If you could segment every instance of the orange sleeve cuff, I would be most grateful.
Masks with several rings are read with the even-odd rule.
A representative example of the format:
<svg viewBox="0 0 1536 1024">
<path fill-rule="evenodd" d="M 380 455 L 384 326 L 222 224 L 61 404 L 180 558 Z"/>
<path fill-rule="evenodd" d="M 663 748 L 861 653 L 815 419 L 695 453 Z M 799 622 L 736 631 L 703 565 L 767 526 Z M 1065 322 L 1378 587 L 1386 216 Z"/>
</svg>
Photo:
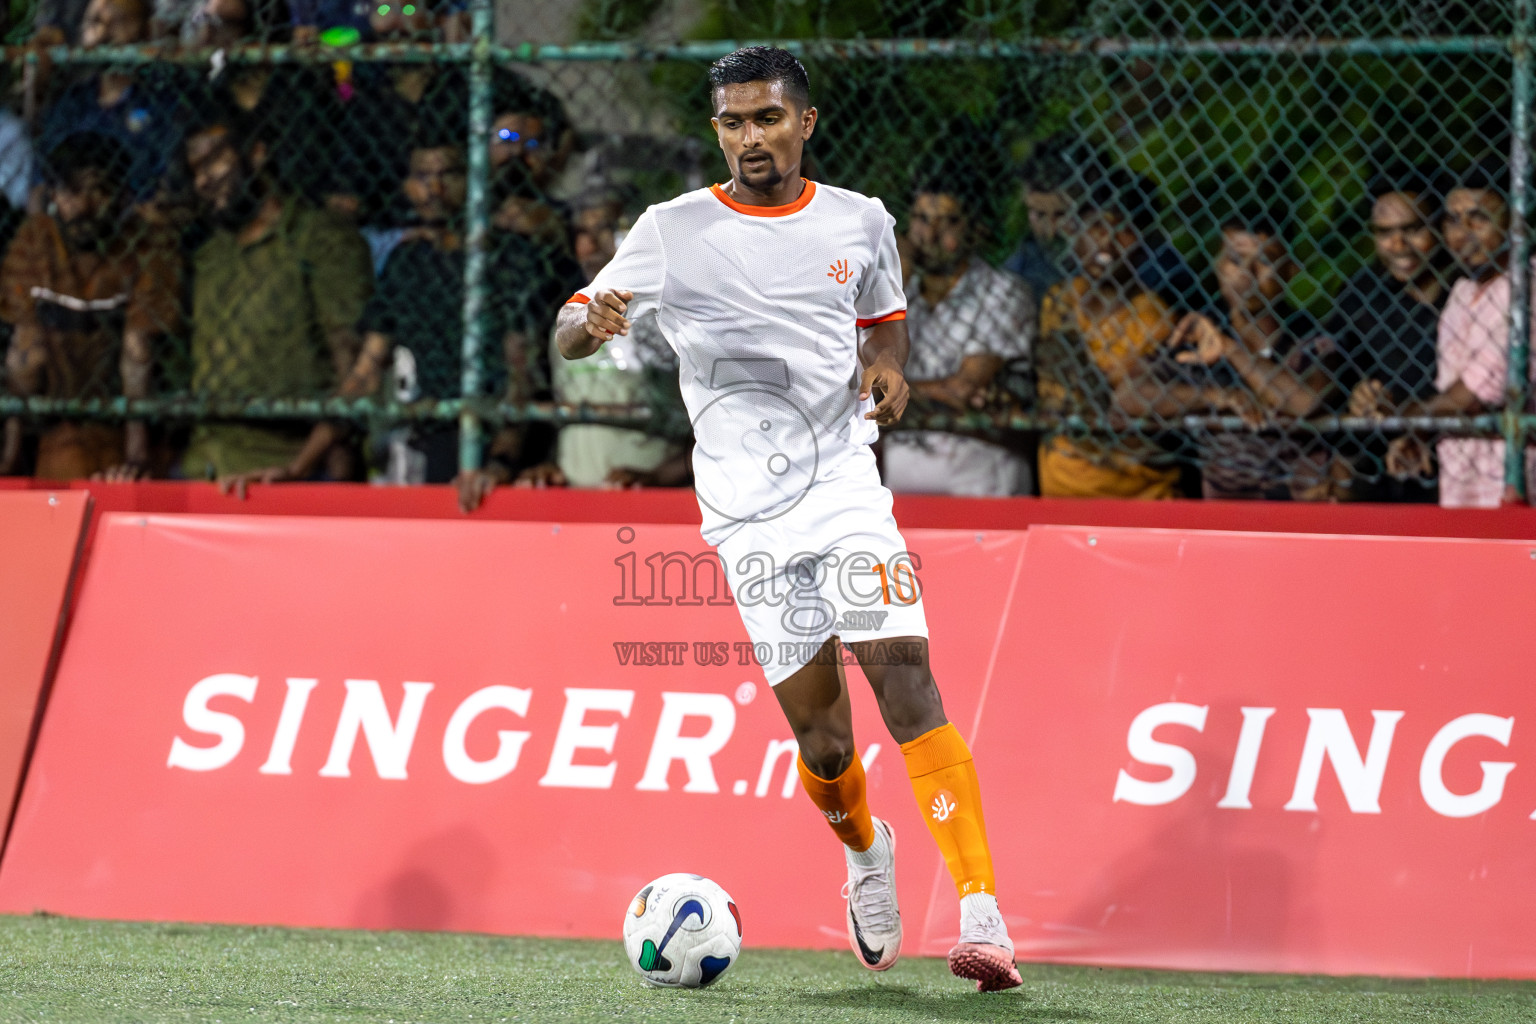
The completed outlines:
<svg viewBox="0 0 1536 1024">
<path fill-rule="evenodd" d="M 586 304 L 590 301 L 589 297 L 579 292 L 572 295 L 567 301 L 567 304 L 576 303 Z"/>
<path fill-rule="evenodd" d="M 906 319 L 906 311 L 903 309 L 880 317 L 872 318 L 860 318 L 856 319 L 856 324 L 858 328 L 866 328 L 881 323 Z"/>
</svg>

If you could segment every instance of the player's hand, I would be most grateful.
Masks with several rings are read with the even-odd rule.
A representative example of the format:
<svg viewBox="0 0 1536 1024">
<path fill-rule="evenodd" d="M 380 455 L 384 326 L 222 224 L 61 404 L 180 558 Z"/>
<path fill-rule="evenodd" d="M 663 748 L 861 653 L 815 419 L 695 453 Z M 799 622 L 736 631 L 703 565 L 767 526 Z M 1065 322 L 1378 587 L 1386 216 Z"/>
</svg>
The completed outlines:
<svg viewBox="0 0 1536 1024">
<path fill-rule="evenodd" d="M 632 291 L 624 289 L 604 289 L 591 298 L 586 307 L 587 311 L 585 327 L 589 335 L 601 342 L 609 341 L 616 335 L 627 335 L 631 322 L 623 315 L 634 296 Z"/>
<path fill-rule="evenodd" d="M 910 390 L 902 370 L 886 358 L 880 358 L 864 371 L 860 384 L 858 397 L 861 401 L 874 395 L 877 403 L 874 409 L 865 414 L 865 419 L 873 420 L 879 425 L 890 425 L 900 420 L 908 403 Z"/>
</svg>

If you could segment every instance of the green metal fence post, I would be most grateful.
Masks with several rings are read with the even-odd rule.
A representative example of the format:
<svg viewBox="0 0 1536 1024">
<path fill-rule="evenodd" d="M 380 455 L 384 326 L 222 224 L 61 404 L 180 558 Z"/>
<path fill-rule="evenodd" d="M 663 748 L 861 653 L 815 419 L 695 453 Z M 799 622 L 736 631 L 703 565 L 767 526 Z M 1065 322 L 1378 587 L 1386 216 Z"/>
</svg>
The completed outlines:
<svg viewBox="0 0 1536 1024">
<path fill-rule="evenodd" d="M 1524 415 L 1527 396 L 1527 369 L 1529 361 L 1530 311 L 1529 236 L 1526 223 L 1529 210 L 1529 165 L 1531 130 L 1529 111 L 1532 91 L 1531 18 L 1533 0 L 1516 0 L 1511 44 L 1513 60 L 1512 105 L 1512 135 L 1510 167 L 1511 228 L 1510 247 L 1510 343 L 1503 428 L 1506 445 L 1505 482 L 1523 497 L 1527 494 L 1524 464 L 1526 426 Z"/>
<path fill-rule="evenodd" d="M 466 402 L 479 394 L 481 382 L 481 360 L 484 347 L 485 312 L 487 305 L 486 260 L 489 226 L 489 133 L 491 120 L 492 50 L 494 27 L 492 0 L 470 0 L 473 39 L 469 75 L 469 136 L 467 142 L 466 250 L 464 314 L 462 352 L 462 394 Z M 482 428 L 480 418 L 466 406 L 460 413 L 459 463 L 461 471 L 474 471 L 482 465 Z"/>
</svg>

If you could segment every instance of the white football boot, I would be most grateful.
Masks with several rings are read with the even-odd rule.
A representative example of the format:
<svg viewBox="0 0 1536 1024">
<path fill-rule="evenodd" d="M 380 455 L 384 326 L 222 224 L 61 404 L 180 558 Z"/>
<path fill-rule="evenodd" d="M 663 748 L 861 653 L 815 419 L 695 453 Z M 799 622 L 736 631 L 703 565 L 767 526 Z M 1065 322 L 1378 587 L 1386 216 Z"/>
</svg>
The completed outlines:
<svg viewBox="0 0 1536 1024">
<path fill-rule="evenodd" d="M 961 899 L 961 926 L 960 941 L 948 954 L 949 967 L 955 976 L 976 981 L 979 992 L 1001 991 L 1022 985 L 1022 978 L 1016 966 L 1013 945 L 993 895 L 975 892 Z"/>
<path fill-rule="evenodd" d="M 902 937 L 902 928 L 896 893 L 894 865 L 895 845 L 894 833 L 886 822 L 874 817 L 875 841 L 868 850 L 857 853 L 844 846 L 848 868 L 848 881 L 841 891 L 847 902 L 848 941 L 863 965 L 872 970 L 883 971 L 893 966 L 899 956 Z"/>
</svg>

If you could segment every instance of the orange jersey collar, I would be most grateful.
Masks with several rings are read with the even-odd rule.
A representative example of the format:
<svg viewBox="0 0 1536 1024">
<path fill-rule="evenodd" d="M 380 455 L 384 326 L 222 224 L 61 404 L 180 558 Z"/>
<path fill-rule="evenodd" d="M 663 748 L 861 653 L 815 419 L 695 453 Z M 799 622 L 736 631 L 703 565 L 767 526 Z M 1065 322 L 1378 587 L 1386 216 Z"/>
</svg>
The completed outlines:
<svg viewBox="0 0 1536 1024">
<path fill-rule="evenodd" d="M 734 211 L 750 216 L 761 217 L 782 217 L 798 212 L 806 207 L 815 195 L 817 185 L 810 180 L 801 178 L 805 185 L 801 194 L 794 202 L 785 205 L 768 207 L 743 204 L 730 197 L 719 184 L 711 185 L 710 190 L 721 202 Z"/>
</svg>

